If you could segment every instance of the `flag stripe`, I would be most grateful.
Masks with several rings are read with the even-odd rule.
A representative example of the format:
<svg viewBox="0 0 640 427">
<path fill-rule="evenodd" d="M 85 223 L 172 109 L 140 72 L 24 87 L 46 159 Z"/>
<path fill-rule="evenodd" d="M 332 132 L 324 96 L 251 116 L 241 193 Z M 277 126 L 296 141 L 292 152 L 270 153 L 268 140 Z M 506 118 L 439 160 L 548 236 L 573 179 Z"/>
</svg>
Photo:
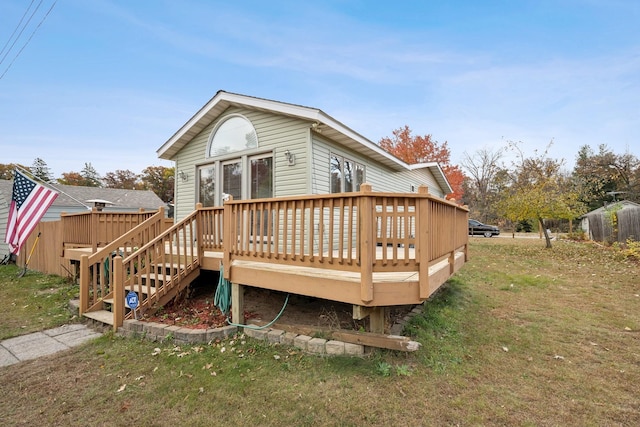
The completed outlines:
<svg viewBox="0 0 640 427">
<path fill-rule="evenodd" d="M 12 201 L 11 201 L 7 225 L 7 230 L 5 239 L 13 253 L 19 254 L 20 249 L 40 220 L 57 197 L 58 193 L 33 181 L 16 169 L 14 179 Z"/>
</svg>

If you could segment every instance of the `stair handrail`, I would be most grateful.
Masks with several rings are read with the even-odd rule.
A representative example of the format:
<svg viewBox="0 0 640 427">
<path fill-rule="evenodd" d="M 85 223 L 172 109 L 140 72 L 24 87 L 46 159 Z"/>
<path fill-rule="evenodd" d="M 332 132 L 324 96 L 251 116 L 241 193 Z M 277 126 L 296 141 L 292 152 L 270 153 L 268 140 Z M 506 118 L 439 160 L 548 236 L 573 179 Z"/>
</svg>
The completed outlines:
<svg viewBox="0 0 640 427">
<path fill-rule="evenodd" d="M 121 326 L 124 319 L 129 315 L 125 316 L 124 312 L 125 308 L 122 302 L 124 298 L 126 277 L 125 276 L 125 271 L 133 271 L 131 264 L 135 261 L 139 254 L 143 254 L 150 249 L 159 244 L 164 244 L 163 242 L 167 237 L 171 236 L 187 224 L 198 221 L 199 208 L 187 216 L 143 245 L 136 251 L 123 257 L 117 255 L 114 259 L 114 292 L 113 297 L 114 303 L 113 307 L 114 317 L 114 330 Z M 190 249 L 184 248 L 186 254 L 187 252 L 191 253 L 193 257 L 190 269 L 191 271 L 199 266 L 201 255 L 201 239 L 194 240 L 192 237 L 189 241 L 191 245 Z M 148 302 L 142 298 L 139 298 L 140 304 L 137 309 L 144 309 Z M 172 289 L 180 286 L 180 278 L 178 275 L 178 280 L 168 289 Z M 195 229 L 196 236 L 199 236 L 199 230 Z"/>
<path fill-rule="evenodd" d="M 96 264 L 102 264 L 108 256 L 119 249 L 123 244 L 127 242 L 134 236 L 141 233 L 155 229 L 159 235 L 161 232 L 162 223 L 165 215 L 164 208 L 160 207 L 158 212 L 132 229 L 89 256 L 83 255 L 80 261 L 80 304 L 79 311 L 81 315 L 89 310 L 90 304 L 90 289 L 91 270 L 94 270 L 94 275 L 101 269 L 92 267 Z M 97 279 L 93 277 L 94 295 L 90 305 L 95 305 L 98 298 L 103 298 L 109 293 L 110 283 L 110 279 L 109 275 L 105 274 L 105 283 L 101 283 L 99 291 L 100 297 L 95 295 L 98 290 Z M 114 270 L 111 261 L 109 266 L 111 275 Z"/>
<path fill-rule="evenodd" d="M 161 223 L 164 218 L 164 208 L 160 207 L 157 213 L 108 244 L 101 248 L 91 255 L 90 255 L 88 260 L 91 265 L 97 259 L 104 258 L 104 254 L 108 254 L 113 252 L 118 249 L 132 237 L 137 234 L 142 230 L 149 229 Z"/>
</svg>

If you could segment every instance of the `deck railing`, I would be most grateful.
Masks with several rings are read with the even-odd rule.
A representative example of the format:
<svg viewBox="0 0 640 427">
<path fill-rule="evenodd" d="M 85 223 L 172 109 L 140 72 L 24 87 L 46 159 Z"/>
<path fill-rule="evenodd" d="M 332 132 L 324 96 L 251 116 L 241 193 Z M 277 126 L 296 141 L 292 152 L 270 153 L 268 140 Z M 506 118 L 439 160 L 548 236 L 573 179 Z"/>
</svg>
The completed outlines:
<svg viewBox="0 0 640 427">
<path fill-rule="evenodd" d="M 91 247 L 95 253 L 97 247 L 101 247 L 123 235 L 125 233 L 154 215 L 158 211 L 120 212 L 111 212 L 99 211 L 93 208 L 93 210 L 81 213 L 61 214 L 62 227 L 63 231 L 63 241 L 66 247 Z"/>
<path fill-rule="evenodd" d="M 461 247 L 466 253 L 468 209 L 429 194 L 426 186 L 421 186 L 417 194 L 373 193 L 369 184 L 362 184 L 360 192 L 270 199 L 230 201 L 225 204 L 224 219 L 225 241 L 224 264 L 230 266 L 234 260 L 258 261 L 307 267 L 359 272 L 362 280 L 361 297 L 364 302 L 373 301 L 373 274 L 379 272 L 414 271 L 421 273 L 421 297 L 429 297 L 429 264 L 444 257 L 453 257 Z M 231 276 L 229 268 L 224 271 L 227 278 Z"/>
<path fill-rule="evenodd" d="M 143 245 L 162 233 L 165 226 L 164 209 L 160 208 L 157 212 L 152 214 L 147 221 L 136 226 L 112 240 L 98 251 L 81 257 L 80 268 L 80 314 L 90 310 L 113 292 L 113 258 L 118 255 L 125 256 L 135 252 Z M 86 217 L 80 217 L 83 221 Z"/>
<path fill-rule="evenodd" d="M 140 299 L 140 307 L 150 307 L 154 302 L 161 305 L 196 278 L 206 250 L 216 252 L 222 257 L 225 277 L 231 279 L 231 271 L 244 261 L 255 261 L 286 266 L 343 271 L 347 274 L 356 274 L 360 283 L 360 298 L 365 305 L 375 304 L 374 297 L 375 278 L 388 273 L 419 272 L 419 299 L 425 300 L 442 281 L 429 285 L 429 267 L 446 260 L 449 264 L 449 275 L 454 272 L 457 254 L 467 254 L 467 208 L 429 194 L 426 186 L 421 186 L 417 193 L 374 193 L 369 184 L 362 184 L 360 192 L 247 200 L 228 200 L 223 207 L 205 208 L 199 205 L 193 213 L 162 233 L 160 217 L 135 228 L 90 257 L 84 256 L 81 262 L 81 312 L 91 309 L 108 296 L 113 296 L 115 328 L 123 324 L 125 291 L 135 291 Z M 301 288 L 299 294 L 307 294 Z"/>
</svg>

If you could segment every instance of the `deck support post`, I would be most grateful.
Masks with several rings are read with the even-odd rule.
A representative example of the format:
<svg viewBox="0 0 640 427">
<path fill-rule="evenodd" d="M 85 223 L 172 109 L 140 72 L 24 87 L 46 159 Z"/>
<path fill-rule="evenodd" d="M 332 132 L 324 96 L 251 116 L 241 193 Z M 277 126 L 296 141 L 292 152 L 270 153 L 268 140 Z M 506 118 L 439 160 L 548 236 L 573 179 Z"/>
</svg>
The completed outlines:
<svg viewBox="0 0 640 427">
<path fill-rule="evenodd" d="M 79 277 L 80 284 L 79 295 L 80 304 L 79 309 L 79 315 L 81 316 L 87 311 L 89 302 L 89 278 L 90 278 L 88 261 L 89 255 L 82 255 L 80 259 L 80 263 L 79 270 L 80 268 Z"/>
<path fill-rule="evenodd" d="M 427 185 L 420 185 L 418 188 L 418 194 L 425 197 L 420 198 L 417 202 L 417 213 L 416 211 L 417 220 L 416 229 L 417 233 L 416 258 L 419 264 L 419 295 L 420 299 L 426 299 L 430 296 L 429 275 L 429 260 L 430 256 L 429 251 L 429 207 L 430 201 L 428 197 L 429 192 Z"/>
<path fill-rule="evenodd" d="M 374 213 L 375 205 L 373 199 L 372 189 L 371 185 L 367 183 L 362 183 L 359 191 L 364 195 L 359 198 L 358 214 L 359 216 L 359 229 L 358 229 L 360 244 L 360 262 L 361 284 L 361 299 L 365 302 L 371 302 L 374 298 L 373 271 L 373 266 L 376 248 L 374 220 Z"/>
<path fill-rule="evenodd" d="M 124 300 L 125 296 L 124 289 L 124 279 L 123 258 L 119 255 L 113 258 L 113 308 L 114 320 L 113 324 L 114 332 L 116 332 L 118 328 L 122 326 L 124 321 Z"/>
<path fill-rule="evenodd" d="M 244 316 L 244 286 L 236 283 L 232 283 L 232 302 L 231 306 L 232 322 L 236 324 L 244 324 L 245 321 Z"/>
<path fill-rule="evenodd" d="M 375 333 L 384 334 L 386 315 L 386 311 L 385 307 L 379 307 L 373 307 L 369 315 L 369 328 L 371 333 Z"/>
</svg>

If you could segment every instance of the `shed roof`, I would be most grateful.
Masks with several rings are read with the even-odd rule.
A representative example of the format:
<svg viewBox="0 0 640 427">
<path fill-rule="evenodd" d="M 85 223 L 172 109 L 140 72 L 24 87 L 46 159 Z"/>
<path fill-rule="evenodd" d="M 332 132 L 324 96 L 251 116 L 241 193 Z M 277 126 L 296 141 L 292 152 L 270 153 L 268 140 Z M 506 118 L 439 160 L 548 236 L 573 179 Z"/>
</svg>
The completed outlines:
<svg viewBox="0 0 640 427">
<path fill-rule="evenodd" d="M 598 214 L 604 213 L 606 209 L 610 208 L 612 206 L 617 205 L 621 205 L 621 209 L 640 208 L 640 204 L 627 200 L 620 200 L 622 201 L 613 202 L 584 214 L 581 218 L 589 215 Z"/>
<path fill-rule="evenodd" d="M 174 156 L 207 126 L 213 122 L 228 108 L 234 106 L 263 111 L 274 112 L 279 114 L 309 121 L 311 126 L 322 133 L 322 135 L 342 145 L 377 161 L 396 171 L 426 168 L 430 170 L 445 194 L 454 192 L 437 162 L 410 165 L 397 158 L 383 149 L 378 145 L 351 129 L 319 109 L 228 92 L 220 90 L 190 119 L 170 138 L 157 150 L 158 157 L 163 159 L 172 160 Z"/>
</svg>

